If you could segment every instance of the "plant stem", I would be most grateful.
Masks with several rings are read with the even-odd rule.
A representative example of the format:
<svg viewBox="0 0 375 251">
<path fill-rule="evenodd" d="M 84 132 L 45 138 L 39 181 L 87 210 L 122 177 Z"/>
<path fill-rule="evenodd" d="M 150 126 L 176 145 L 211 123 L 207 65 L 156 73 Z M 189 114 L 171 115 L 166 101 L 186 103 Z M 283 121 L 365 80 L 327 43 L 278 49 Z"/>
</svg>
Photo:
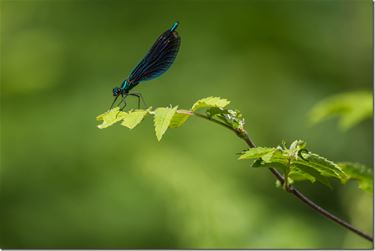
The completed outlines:
<svg viewBox="0 0 375 251">
<path fill-rule="evenodd" d="M 288 184 L 288 189 L 286 191 L 292 194 L 304 203 L 324 216 L 342 226 L 362 237 L 367 240 L 373 242 L 373 237 L 367 234 L 356 228 L 350 224 L 324 209 L 311 200 L 293 186 Z M 257 147 L 256 146 L 249 136 L 246 130 L 238 130 L 220 121 L 202 114 L 190 111 L 186 111 L 186 113 L 191 115 L 195 115 L 200 118 L 208 120 L 222 126 L 232 131 L 239 137 L 246 142 L 246 144 L 251 148 Z M 280 174 L 280 172 L 274 168 L 268 168 L 272 173 L 279 181 L 283 186 L 285 182 L 284 176 Z"/>
</svg>

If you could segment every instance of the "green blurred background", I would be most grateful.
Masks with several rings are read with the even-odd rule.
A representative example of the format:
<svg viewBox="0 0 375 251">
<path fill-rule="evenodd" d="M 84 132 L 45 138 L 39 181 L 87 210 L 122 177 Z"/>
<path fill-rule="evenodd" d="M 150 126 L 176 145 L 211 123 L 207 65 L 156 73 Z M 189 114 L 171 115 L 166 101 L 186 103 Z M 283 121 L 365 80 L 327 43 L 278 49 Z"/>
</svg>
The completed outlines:
<svg viewBox="0 0 375 251">
<path fill-rule="evenodd" d="M 95 117 L 107 110 L 112 101 L 111 90 L 122 81 L 145 54 L 156 38 L 176 21 L 180 21 L 179 32 L 182 38 L 180 52 L 174 64 L 164 76 L 136 87 L 152 107 L 175 105 L 188 109 L 197 99 L 209 96 L 219 96 L 232 100 L 231 107 L 240 109 L 247 120 L 247 128 L 256 144 L 267 146 L 280 144 L 283 139 L 289 143 L 295 139 L 307 140 L 309 149 L 335 161 L 357 161 L 373 166 L 372 121 L 363 122 L 345 133 L 337 129 L 337 120 L 331 120 L 313 127 L 306 125 L 306 115 L 314 104 L 327 96 L 346 91 L 372 89 L 372 1 L 347 1 L 1 1 L 1 173 L 0 248 L 371 248 L 372 244 L 322 217 L 285 192 L 275 188 L 275 179 L 267 170 L 251 169 L 246 161 L 238 161 L 236 153 L 246 148 L 243 142 L 224 129 L 193 117 L 182 128 L 169 130 L 161 142 L 157 142 L 150 117 L 132 132 L 118 124 L 103 131 L 98 129 Z M 335 184 L 334 190 L 308 182 L 297 185 L 301 190 L 322 206 L 367 232 L 372 233 L 372 195 L 359 190 L 354 182 L 346 185 Z M 128 103 L 135 108 L 136 99 Z"/>
</svg>

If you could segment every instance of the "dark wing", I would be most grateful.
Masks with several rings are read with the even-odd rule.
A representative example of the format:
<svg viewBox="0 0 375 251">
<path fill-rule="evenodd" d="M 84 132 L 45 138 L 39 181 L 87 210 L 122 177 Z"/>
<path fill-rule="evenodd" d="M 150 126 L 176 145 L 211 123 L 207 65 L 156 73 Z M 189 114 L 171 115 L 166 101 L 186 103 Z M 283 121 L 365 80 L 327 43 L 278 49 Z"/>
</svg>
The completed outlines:
<svg viewBox="0 0 375 251">
<path fill-rule="evenodd" d="M 134 68 L 130 75 L 128 79 L 129 83 L 137 85 L 136 84 L 142 81 L 150 80 L 157 77 L 161 75 L 168 70 L 174 61 L 176 57 L 179 50 L 180 44 L 181 39 L 176 31 L 167 30 L 158 38 L 142 61 Z"/>
</svg>

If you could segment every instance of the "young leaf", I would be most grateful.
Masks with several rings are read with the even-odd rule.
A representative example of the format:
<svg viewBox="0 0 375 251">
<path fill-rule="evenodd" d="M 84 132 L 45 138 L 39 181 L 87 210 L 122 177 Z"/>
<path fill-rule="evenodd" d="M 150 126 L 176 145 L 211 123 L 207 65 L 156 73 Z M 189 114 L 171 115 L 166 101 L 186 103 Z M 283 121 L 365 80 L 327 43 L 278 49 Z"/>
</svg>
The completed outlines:
<svg viewBox="0 0 375 251">
<path fill-rule="evenodd" d="M 170 128 L 176 128 L 182 126 L 191 115 L 192 114 L 189 114 L 190 111 L 181 110 L 177 110 L 172 119 L 169 125 Z"/>
<path fill-rule="evenodd" d="M 310 177 L 309 179 L 308 176 L 314 177 L 314 179 L 318 181 L 322 184 L 327 186 L 332 189 L 332 186 L 327 177 L 322 175 L 320 172 L 315 169 L 308 166 L 299 164 L 297 163 L 293 163 L 291 167 L 291 173 L 293 173 L 296 169 L 298 173 L 298 170 L 301 171 L 300 174 L 306 175 L 306 179 L 311 181 L 312 182 L 313 182 Z M 303 180 L 301 179 L 299 180 L 294 180 L 297 181 Z"/>
<path fill-rule="evenodd" d="M 291 170 L 288 175 L 288 176 L 290 179 L 290 184 L 294 183 L 296 181 L 300 181 L 307 180 L 311 182 L 312 183 L 314 183 L 316 180 L 315 176 L 303 171 L 300 169 L 296 167 L 292 168 L 291 169 Z"/>
<path fill-rule="evenodd" d="M 236 110 L 232 110 L 220 108 L 211 108 L 206 111 L 209 116 L 217 118 L 220 120 L 233 128 L 237 129 L 244 130 L 245 120 L 242 115 L 240 111 Z"/>
<path fill-rule="evenodd" d="M 372 118 L 373 97 L 371 92 L 363 91 L 361 92 L 353 92 L 340 94 L 329 97 L 323 100 L 314 106 L 311 110 L 308 119 L 311 124 L 315 124 L 320 122 L 328 118 L 336 116 L 340 117 L 339 125 L 342 130 L 346 130 L 352 127 L 360 122 L 365 119 Z"/>
<path fill-rule="evenodd" d="M 240 160 L 247 159 L 257 159 L 262 157 L 265 155 L 273 152 L 276 151 L 276 148 L 258 147 L 254 148 L 251 148 L 246 151 L 240 155 L 242 156 L 239 157 Z"/>
<path fill-rule="evenodd" d="M 128 113 L 123 117 L 123 122 L 120 124 L 122 125 L 129 128 L 130 129 L 132 129 L 140 123 L 148 113 L 151 109 L 151 107 L 146 110 L 139 110 L 131 111 Z"/>
<path fill-rule="evenodd" d="M 226 120 L 226 121 L 230 123 L 233 128 L 238 129 L 244 130 L 245 120 L 242 115 L 240 111 L 238 110 L 228 110 L 228 113 L 223 115 L 223 116 Z"/>
<path fill-rule="evenodd" d="M 303 166 L 314 169 L 319 172 L 322 176 L 329 177 L 337 178 L 338 179 L 343 183 L 347 182 L 348 177 L 338 165 L 331 161 L 325 158 L 313 153 L 308 153 L 310 154 L 304 154 L 304 159 L 300 159 L 300 158 L 293 162 L 293 163 L 297 165 L 301 168 Z M 305 172 L 308 169 L 304 169 Z"/>
<path fill-rule="evenodd" d="M 373 177 L 372 170 L 366 166 L 362 164 L 358 163 L 342 162 L 340 163 L 336 163 L 340 166 L 350 179 L 354 179 L 358 181 L 358 187 L 361 189 L 371 193 L 373 192 Z"/>
<path fill-rule="evenodd" d="M 264 167 L 269 168 L 271 167 L 279 169 L 289 176 L 289 178 L 292 182 L 304 180 L 308 180 L 312 182 L 318 181 L 323 184 L 331 187 L 328 178 L 338 178 L 343 184 L 349 178 L 338 165 L 316 154 L 308 152 L 306 149 L 306 143 L 301 140 L 295 140 L 288 149 L 286 146 L 282 147 L 270 148 L 261 147 L 249 149 L 240 156 L 240 159 L 256 159 L 252 164 L 253 167 Z"/>
<path fill-rule="evenodd" d="M 288 156 L 282 151 L 276 148 L 274 151 L 267 153 L 262 156 L 262 160 L 267 163 L 278 163 L 287 164 L 288 160 Z"/>
<path fill-rule="evenodd" d="M 102 124 L 98 125 L 98 128 L 102 129 L 110 126 L 117 122 L 122 120 L 126 115 L 128 113 L 121 111 L 119 111 L 119 107 L 116 107 L 112 109 L 111 110 L 97 116 L 96 119 L 99 121 L 103 121 Z"/>
<path fill-rule="evenodd" d="M 292 142 L 289 148 L 289 150 L 296 150 L 298 152 L 300 150 L 305 148 L 306 146 L 306 142 L 305 142 L 301 140 L 294 140 L 296 141 Z"/>
<path fill-rule="evenodd" d="M 221 115 L 228 114 L 228 110 L 223 108 L 217 107 L 212 107 L 208 109 L 207 108 L 206 112 L 209 117 L 212 117 L 216 115 L 220 115 L 221 113 Z"/>
<path fill-rule="evenodd" d="M 277 148 L 272 148 L 258 147 L 256 148 L 252 148 L 248 150 L 241 155 L 239 159 L 257 159 L 252 163 L 252 167 L 264 167 L 268 168 L 272 167 L 282 169 L 280 170 L 284 171 L 288 169 L 288 162 L 289 164 L 288 156 L 279 149 Z"/>
<path fill-rule="evenodd" d="M 158 141 L 160 141 L 163 135 L 168 128 L 173 117 L 176 112 L 178 107 L 177 106 L 173 108 L 158 108 L 155 110 L 154 121 L 155 131 Z"/>
<path fill-rule="evenodd" d="M 218 107 L 223 108 L 229 104 L 231 102 L 227 100 L 217 97 L 209 97 L 198 100 L 197 103 L 196 101 L 192 107 L 192 111 L 195 111 L 202 108 L 214 107 Z"/>
<path fill-rule="evenodd" d="M 251 166 L 255 168 L 260 168 L 258 167 L 267 168 L 276 168 L 284 172 L 288 170 L 288 166 L 286 162 L 284 161 L 274 162 L 270 163 L 265 161 L 261 158 L 253 162 Z"/>
</svg>

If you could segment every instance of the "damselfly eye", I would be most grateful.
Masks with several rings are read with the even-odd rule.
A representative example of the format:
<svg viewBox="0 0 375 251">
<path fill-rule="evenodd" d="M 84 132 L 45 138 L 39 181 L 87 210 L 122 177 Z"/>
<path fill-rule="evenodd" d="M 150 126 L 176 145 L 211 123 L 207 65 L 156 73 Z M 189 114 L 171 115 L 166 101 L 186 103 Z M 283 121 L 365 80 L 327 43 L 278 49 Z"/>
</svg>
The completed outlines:
<svg viewBox="0 0 375 251">
<path fill-rule="evenodd" d="M 118 96 L 120 93 L 120 88 L 116 87 L 115 88 L 114 87 L 112 91 L 113 95 L 114 96 Z"/>
</svg>

